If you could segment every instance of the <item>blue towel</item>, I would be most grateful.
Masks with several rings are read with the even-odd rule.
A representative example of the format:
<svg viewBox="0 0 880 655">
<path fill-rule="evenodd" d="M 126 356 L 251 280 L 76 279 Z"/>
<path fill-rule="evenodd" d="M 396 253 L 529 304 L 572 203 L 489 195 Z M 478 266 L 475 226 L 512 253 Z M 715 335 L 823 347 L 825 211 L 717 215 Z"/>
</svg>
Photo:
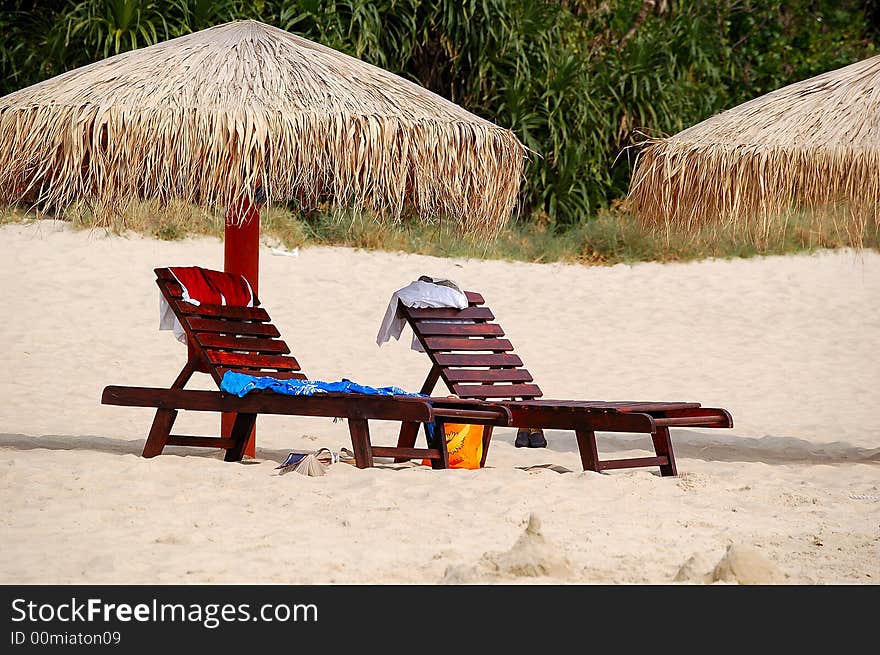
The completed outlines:
<svg viewBox="0 0 880 655">
<path fill-rule="evenodd" d="M 313 395 L 327 392 L 348 393 L 354 393 L 389 396 L 396 395 L 411 396 L 423 396 L 423 394 L 407 392 L 397 387 L 391 386 L 377 388 L 358 384 L 347 379 L 335 382 L 327 382 L 311 380 L 283 379 L 277 379 L 270 376 L 253 376 L 228 370 L 222 378 L 220 386 L 221 390 L 242 397 L 251 391 L 258 389 L 267 389 L 279 394 L 296 395 Z"/>
</svg>

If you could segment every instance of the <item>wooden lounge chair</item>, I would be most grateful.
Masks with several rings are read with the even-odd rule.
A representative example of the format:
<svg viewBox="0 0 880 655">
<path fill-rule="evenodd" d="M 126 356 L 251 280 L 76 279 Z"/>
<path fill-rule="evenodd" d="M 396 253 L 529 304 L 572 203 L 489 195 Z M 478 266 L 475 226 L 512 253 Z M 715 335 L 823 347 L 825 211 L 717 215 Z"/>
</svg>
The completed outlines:
<svg viewBox="0 0 880 655">
<path fill-rule="evenodd" d="M 225 449 L 225 461 L 240 461 L 258 414 L 271 414 L 340 417 L 347 418 L 357 467 L 373 466 L 373 457 L 428 458 L 434 468 L 448 468 L 448 455 L 443 442 L 438 448 L 420 449 L 371 446 L 368 419 L 397 421 L 413 424 L 417 432 L 420 423 L 464 416 L 477 420 L 491 418 L 493 410 L 458 406 L 435 412 L 427 399 L 409 396 L 382 396 L 363 394 L 325 393 L 312 396 L 292 396 L 264 391 L 252 392 L 243 397 L 216 391 L 186 390 L 184 386 L 196 371 L 209 374 L 219 386 L 225 371 L 235 371 L 257 376 L 270 376 L 282 379 L 306 379 L 297 361 L 256 298 L 253 307 L 189 304 L 182 299 L 182 289 L 169 268 L 156 268 L 157 285 L 187 335 L 188 359 L 169 389 L 107 385 L 102 394 L 102 404 L 157 408 L 143 451 L 143 457 L 153 457 L 162 453 L 166 445 L 205 447 Z M 171 431 L 179 410 L 205 411 L 236 414 L 230 437 L 172 435 Z"/>
<path fill-rule="evenodd" d="M 469 407 L 488 409 L 502 407 L 509 411 L 510 421 L 485 422 L 483 456 L 484 464 L 493 426 L 568 429 L 575 431 L 584 470 L 598 471 L 633 467 L 658 466 L 662 476 L 676 476 L 677 472 L 669 427 L 732 428 L 732 416 L 725 409 L 705 408 L 695 402 L 616 402 L 561 400 L 543 400 L 541 390 L 519 357 L 480 294 L 466 291 L 469 305 L 466 309 L 446 308 L 413 309 L 400 303 L 399 308 L 433 364 L 420 392 L 430 395 L 440 379 L 457 398 L 480 402 Z M 655 457 L 599 460 L 595 431 L 651 433 Z M 414 446 L 419 427 L 404 423 L 401 427 L 398 444 L 402 448 Z M 456 398 L 433 398 L 434 410 L 459 407 Z"/>
</svg>

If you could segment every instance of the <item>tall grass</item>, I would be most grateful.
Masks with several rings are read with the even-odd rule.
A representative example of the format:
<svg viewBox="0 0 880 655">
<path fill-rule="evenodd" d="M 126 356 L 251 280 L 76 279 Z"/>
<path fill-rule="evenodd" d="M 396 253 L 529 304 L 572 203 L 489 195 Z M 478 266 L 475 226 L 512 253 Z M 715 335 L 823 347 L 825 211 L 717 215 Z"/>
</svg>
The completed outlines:
<svg viewBox="0 0 880 655">
<path fill-rule="evenodd" d="M 320 211 L 306 217 L 283 208 L 270 208 L 261 213 L 261 233 L 264 244 L 289 249 L 317 246 L 344 246 L 360 249 L 414 253 L 442 257 L 492 259 L 541 263 L 562 262 L 589 265 L 631 264 L 649 261 L 669 262 L 719 258 L 739 258 L 800 253 L 839 248 L 860 248 L 880 251 L 880 232 L 876 223 L 864 221 L 860 230 L 854 230 L 844 207 L 826 207 L 821 210 L 791 212 L 760 236 L 734 225 L 704 227 L 694 232 L 652 230 L 616 208 L 600 211 L 596 218 L 560 230 L 547 223 L 519 222 L 507 228 L 493 241 L 463 235 L 450 223 L 438 223 L 430 226 L 414 221 L 392 226 L 360 211 Z M 211 213 L 183 203 L 173 203 L 161 209 L 156 203 L 138 203 L 121 212 L 109 227 L 103 225 L 85 205 L 74 206 L 63 219 L 76 229 L 103 230 L 112 234 L 136 233 L 164 240 L 177 240 L 198 235 L 223 239 L 224 223 L 223 213 Z M 41 217 L 15 209 L 0 210 L 0 224 L 28 222 Z"/>
</svg>

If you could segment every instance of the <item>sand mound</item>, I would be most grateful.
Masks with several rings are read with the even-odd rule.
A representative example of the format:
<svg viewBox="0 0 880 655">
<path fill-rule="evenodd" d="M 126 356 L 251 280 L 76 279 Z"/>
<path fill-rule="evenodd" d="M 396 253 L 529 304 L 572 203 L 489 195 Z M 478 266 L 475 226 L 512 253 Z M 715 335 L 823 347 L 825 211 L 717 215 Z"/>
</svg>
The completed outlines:
<svg viewBox="0 0 880 655">
<path fill-rule="evenodd" d="M 768 560 L 759 550 L 750 546 L 733 544 L 729 546 L 724 557 L 718 563 L 712 573 L 712 581 L 734 582 L 741 584 L 771 584 L 783 582 L 784 577 L 776 565 Z"/>
<path fill-rule="evenodd" d="M 673 580 L 677 582 L 701 584 L 711 582 L 711 573 L 707 573 L 713 569 L 713 563 L 706 555 L 698 553 L 689 558 L 680 568 Z"/>
<path fill-rule="evenodd" d="M 697 554 L 688 559 L 680 568 L 674 579 L 677 582 L 704 583 L 708 584 L 720 582 L 749 585 L 783 584 L 785 577 L 776 565 L 770 561 L 755 547 L 739 544 L 733 544 L 728 546 L 725 554 L 713 569 L 706 555 Z"/>
<path fill-rule="evenodd" d="M 531 578 L 548 577 L 558 579 L 572 577 L 572 566 L 561 547 L 548 541 L 540 531 L 541 521 L 535 513 L 531 513 L 525 531 L 508 551 L 485 553 L 475 565 L 466 565 L 452 566 L 447 569 L 441 582 L 447 584 L 465 584 L 515 578 Z"/>
</svg>

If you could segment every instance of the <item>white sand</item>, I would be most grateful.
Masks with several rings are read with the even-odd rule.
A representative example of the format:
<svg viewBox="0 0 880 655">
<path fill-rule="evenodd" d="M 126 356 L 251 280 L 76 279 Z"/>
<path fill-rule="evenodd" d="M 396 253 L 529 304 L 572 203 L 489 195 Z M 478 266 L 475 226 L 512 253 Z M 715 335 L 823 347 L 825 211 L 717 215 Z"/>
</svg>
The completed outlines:
<svg viewBox="0 0 880 655">
<path fill-rule="evenodd" d="M 417 389 L 428 369 L 426 356 L 409 350 L 409 336 L 377 348 L 375 335 L 391 293 L 423 273 L 449 277 L 484 295 L 547 397 L 614 400 L 686 400 L 729 409 L 736 423 L 733 430 L 673 430 L 680 477 L 660 478 L 655 469 L 631 469 L 599 474 L 581 472 L 573 433 L 548 431 L 549 449 L 515 449 L 512 429 L 497 430 L 485 469 L 440 471 L 383 464 L 367 471 L 336 463 L 324 477 L 276 476 L 274 468 L 289 449 L 350 446 L 346 424 L 322 418 L 260 417 L 256 464 L 225 464 L 217 451 L 172 448 L 152 461 L 139 457 L 152 410 L 100 405 L 104 385 L 168 386 L 184 362 L 185 348 L 167 332 L 157 332 L 158 298 L 152 268 L 164 265 L 222 266 L 222 244 L 213 239 L 167 242 L 72 231 L 57 223 L 0 227 L 3 378 L 0 387 L 0 499 L 3 503 L 0 583 L 183 583 L 210 582 L 354 583 L 665 583 L 721 580 L 759 560 L 744 582 L 766 575 L 796 584 L 880 583 L 880 429 L 877 416 L 880 381 L 880 254 L 843 252 L 683 264 L 589 267 L 460 260 L 327 248 L 304 249 L 297 258 L 262 253 L 261 298 L 307 373 L 314 379 L 350 378 L 366 384 Z M 638 435 L 599 434 L 601 456 L 644 456 L 650 440 Z M 212 434 L 218 423 L 216 415 L 189 413 L 177 421 L 181 432 Z M 393 443 L 397 426 L 373 421 L 374 443 Z M 537 464 L 558 464 L 573 472 L 522 469 Z M 191 386 L 213 388 L 205 375 Z"/>
</svg>

